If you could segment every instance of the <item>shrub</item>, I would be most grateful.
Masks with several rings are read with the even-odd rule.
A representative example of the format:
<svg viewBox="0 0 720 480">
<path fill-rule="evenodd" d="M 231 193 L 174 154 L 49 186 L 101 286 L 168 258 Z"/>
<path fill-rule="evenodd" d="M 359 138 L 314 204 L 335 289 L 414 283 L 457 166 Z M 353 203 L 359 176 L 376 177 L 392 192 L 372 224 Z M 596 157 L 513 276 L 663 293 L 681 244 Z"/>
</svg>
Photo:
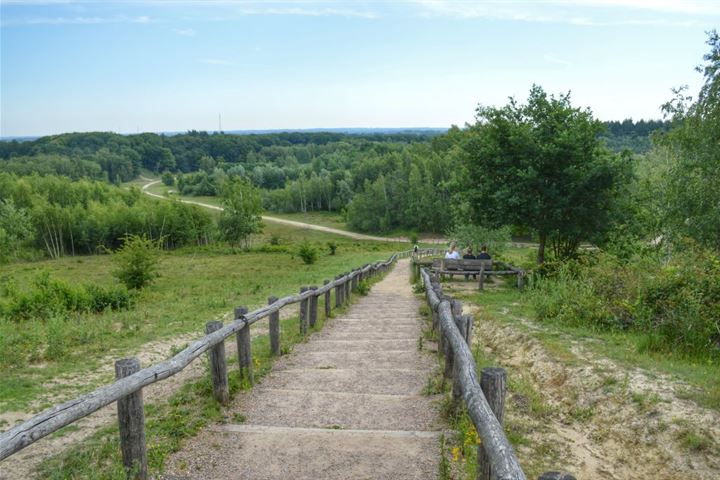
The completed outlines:
<svg viewBox="0 0 720 480">
<path fill-rule="evenodd" d="M 411 232 L 409 236 L 409 240 L 410 244 L 414 245 L 418 243 L 419 239 L 419 237 L 417 233 L 415 232 Z"/>
<path fill-rule="evenodd" d="M 65 317 L 68 313 L 101 312 L 107 309 L 112 310 L 118 310 L 130 308 L 133 302 L 133 296 L 124 286 L 104 287 L 93 285 L 87 285 L 73 286 L 61 280 L 51 278 L 48 272 L 43 272 L 35 277 L 32 287 L 27 291 L 21 292 L 12 285 L 6 285 L 6 296 L 8 300 L 0 307 L 0 316 L 16 322 L 34 319 L 43 320 L 56 317 Z"/>
<path fill-rule="evenodd" d="M 274 234 L 270 236 L 269 243 L 269 244 L 275 246 L 280 245 L 281 241 L 280 237 L 278 235 Z"/>
<path fill-rule="evenodd" d="M 362 280 L 360 281 L 359 281 L 357 289 L 358 289 L 358 293 L 363 296 L 369 295 L 368 294 L 370 290 L 370 285 L 368 281 L 366 280 Z"/>
<path fill-rule="evenodd" d="M 314 264 L 317 259 L 318 255 L 317 249 L 311 245 L 307 241 L 300 244 L 298 251 L 298 256 L 302 259 L 305 264 Z"/>
<path fill-rule="evenodd" d="M 337 245 L 336 243 L 331 241 L 327 243 L 328 247 L 330 251 L 330 255 L 336 255 Z"/>
<path fill-rule="evenodd" d="M 530 295 L 538 319 L 553 321 L 572 326 L 582 325 L 601 330 L 632 330 L 644 335 L 639 347 L 643 350 L 671 352 L 700 357 L 720 357 L 720 259 L 710 251 L 694 252 L 687 250 L 663 266 L 664 261 L 649 254 L 628 260 L 604 253 L 582 255 L 578 260 L 545 265 L 543 275 L 535 277 Z"/>
<path fill-rule="evenodd" d="M 162 183 L 167 186 L 173 186 L 175 182 L 175 180 L 173 176 L 170 172 L 167 171 L 162 174 L 161 179 L 162 179 Z"/>
<path fill-rule="evenodd" d="M 160 242 L 148 238 L 144 236 L 132 235 L 125 236 L 123 245 L 114 255 L 114 259 L 118 268 L 113 274 L 129 289 L 140 289 L 146 286 L 159 276 L 157 272 L 159 265 Z"/>
</svg>

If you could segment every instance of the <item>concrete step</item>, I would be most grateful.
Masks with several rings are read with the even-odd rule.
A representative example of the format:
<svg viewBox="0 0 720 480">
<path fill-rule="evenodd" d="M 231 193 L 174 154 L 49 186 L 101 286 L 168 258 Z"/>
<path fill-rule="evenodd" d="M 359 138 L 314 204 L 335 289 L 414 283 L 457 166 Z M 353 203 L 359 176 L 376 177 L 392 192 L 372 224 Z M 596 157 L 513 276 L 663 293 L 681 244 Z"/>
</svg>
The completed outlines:
<svg viewBox="0 0 720 480">
<path fill-rule="evenodd" d="M 296 353 L 305 352 L 341 352 L 364 351 L 394 351 L 399 349 L 406 350 L 410 350 L 418 346 L 418 337 L 413 338 L 381 339 L 335 339 L 331 338 L 323 339 L 319 338 L 307 343 L 298 345 L 294 350 Z"/>
<path fill-rule="evenodd" d="M 191 441 L 191 448 L 197 453 L 180 465 L 176 461 L 168 466 L 165 480 L 200 479 L 286 480 L 291 478 L 295 480 L 363 480 L 372 479 L 417 480 L 437 477 L 439 458 L 439 440 L 441 433 L 436 431 L 370 431 L 291 428 L 276 428 L 264 426 L 236 425 L 226 425 L 209 429 Z"/>
<path fill-rule="evenodd" d="M 357 429 L 364 430 L 437 430 L 443 427 L 439 424 L 437 401 L 434 397 L 415 395 L 362 394 L 353 392 L 277 389 L 259 388 L 251 395 L 239 398 L 231 408 L 230 419 L 235 412 L 245 416 L 247 425 L 285 426 L 290 427 Z"/>
<path fill-rule="evenodd" d="M 421 368 L 425 366 L 430 369 L 434 359 L 416 350 L 372 351 L 332 352 L 302 352 L 302 355 L 294 355 L 281 358 L 276 365 L 277 369 L 290 368 L 333 368 L 363 370 L 367 369 L 388 368 Z"/>
<path fill-rule="evenodd" d="M 298 390 L 302 389 L 309 390 L 351 392 L 360 393 L 410 395 L 421 394 L 426 384 L 430 371 L 423 369 L 366 369 L 362 370 L 350 369 L 287 369 L 273 372 L 264 378 L 260 387 L 267 388 Z"/>
</svg>

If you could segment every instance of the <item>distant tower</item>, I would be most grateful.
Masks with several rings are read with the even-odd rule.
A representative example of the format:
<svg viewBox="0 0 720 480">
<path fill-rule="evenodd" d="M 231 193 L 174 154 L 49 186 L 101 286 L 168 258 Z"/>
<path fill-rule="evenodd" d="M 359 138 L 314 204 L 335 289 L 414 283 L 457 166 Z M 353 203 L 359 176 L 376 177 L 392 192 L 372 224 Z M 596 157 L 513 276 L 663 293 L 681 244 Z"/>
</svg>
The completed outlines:
<svg viewBox="0 0 720 480">
<path fill-rule="evenodd" d="M 222 133 L 221 115 L 222 114 L 218 114 L 218 125 L 219 125 L 218 129 L 218 133 Z"/>
</svg>

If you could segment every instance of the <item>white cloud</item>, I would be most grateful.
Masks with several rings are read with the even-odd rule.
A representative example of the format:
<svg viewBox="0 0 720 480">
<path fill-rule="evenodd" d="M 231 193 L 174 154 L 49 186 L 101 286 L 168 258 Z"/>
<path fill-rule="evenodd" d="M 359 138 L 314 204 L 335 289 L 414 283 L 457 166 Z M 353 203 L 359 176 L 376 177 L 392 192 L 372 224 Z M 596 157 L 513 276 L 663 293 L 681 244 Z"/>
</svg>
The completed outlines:
<svg viewBox="0 0 720 480">
<path fill-rule="evenodd" d="M 710 22 L 709 17 L 720 16 L 720 2 L 716 0 L 546 0 L 526 0 L 508 1 L 490 0 L 479 2 L 473 2 L 458 0 L 408 0 L 418 8 L 417 14 L 425 17 L 446 16 L 464 19 L 478 18 L 545 23 L 563 23 L 586 26 L 641 25 L 670 26 L 692 26 Z"/>
<path fill-rule="evenodd" d="M 147 16 L 130 17 L 122 15 L 121 16 L 105 17 L 100 17 L 96 16 L 90 17 L 86 16 L 66 17 L 43 17 L 31 18 L 21 22 L 29 25 L 85 25 L 94 24 L 125 23 L 148 24 L 155 21 Z"/>
<path fill-rule="evenodd" d="M 559 65 L 566 67 L 572 66 L 571 62 L 560 58 L 552 54 L 544 54 L 543 57 L 544 60 L 549 63 Z"/>
<path fill-rule="evenodd" d="M 182 29 L 173 29 L 174 32 L 179 35 L 184 36 L 193 37 L 196 35 L 196 31 L 194 29 L 190 28 L 186 28 Z"/>
<path fill-rule="evenodd" d="M 226 59 L 214 58 L 205 58 L 201 59 L 198 59 L 199 62 L 205 64 L 211 65 L 228 66 L 233 66 L 236 64 L 235 63 L 231 61 Z"/>
<path fill-rule="evenodd" d="M 321 8 L 313 7 L 309 8 L 287 7 L 276 7 L 262 8 L 245 8 L 238 10 L 241 15 L 274 15 L 291 16 L 295 15 L 300 16 L 312 16 L 316 17 L 337 16 L 371 19 L 377 18 L 378 14 L 372 11 L 362 11 L 351 9 Z"/>
</svg>

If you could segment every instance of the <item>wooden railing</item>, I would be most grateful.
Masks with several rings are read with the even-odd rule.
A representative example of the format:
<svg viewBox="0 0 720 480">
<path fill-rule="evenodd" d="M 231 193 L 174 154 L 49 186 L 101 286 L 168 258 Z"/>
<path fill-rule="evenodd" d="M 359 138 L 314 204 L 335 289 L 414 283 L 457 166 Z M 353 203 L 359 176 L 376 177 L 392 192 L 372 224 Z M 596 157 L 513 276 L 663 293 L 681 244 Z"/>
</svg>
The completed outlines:
<svg viewBox="0 0 720 480">
<path fill-rule="evenodd" d="M 410 250 L 393 254 L 387 261 L 370 264 L 338 276 L 332 281 L 325 280 L 323 287 L 302 287 L 299 294 L 282 298 L 270 297 L 268 305 L 250 312 L 244 307 L 235 308 L 234 321 L 227 325 L 218 320 L 206 323 L 206 335 L 188 346 L 170 359 L 143 369 L 136 358 L 121 359 L 115 363 L 116 381 L 79 397 L 48 409 L 20 424 L 0 434 L 0 461 L 44 437 L 117 401 L 123 462 L 136 478 L 147 478 L 142 388 L 177 374 L 205 352 L 209 352 L 210 364 L 214 396 L 220 403 L 228 403 L 229 397 L 224 341 L 231 335 L 236 334 L 240 373 L 252 379 L 252 358 L 249 326 L 268 316 L 271 351 L 275 356 L 280 354 L 279 312 L 282 308 L 296 303 L 300 304 L 300 332 L 305 335 L 317 319 L 318 298 L 324 295 L 325 313 L 329 316 L 331 307 L 330 293 L 335 288 L 335 307 L 342 307 L 358 287 L 359 281 L 384 273 L 399 258 L 426 256 L 436 253 L 437 249 L 424 249 L 417 252 Z"/>
<path fill-rule="evenodd" d="M 438 277 L 422 267 L 420 273 L 427 300 L 432 312 L 433 330 L 439 333 L 439 352 L 445 356 L 445 368 L 443 374 L 448 379 L 452 378 L 452 398 L 455 405 L 463 402 L 481 440 L 478 450 L 477 480 L 527 480 L 513 449 L 502 429 L 507 378 L 504 369 L 493 367 L 483 369 L 478 380 L 475 360 L 471 351 L 473 323 L 472 315 L 462 315 L 462 303 L 443 294 Z M 539 480 L 575 480 L 571 475 L 553 471 L 540 475 Z"/>
</svg>

